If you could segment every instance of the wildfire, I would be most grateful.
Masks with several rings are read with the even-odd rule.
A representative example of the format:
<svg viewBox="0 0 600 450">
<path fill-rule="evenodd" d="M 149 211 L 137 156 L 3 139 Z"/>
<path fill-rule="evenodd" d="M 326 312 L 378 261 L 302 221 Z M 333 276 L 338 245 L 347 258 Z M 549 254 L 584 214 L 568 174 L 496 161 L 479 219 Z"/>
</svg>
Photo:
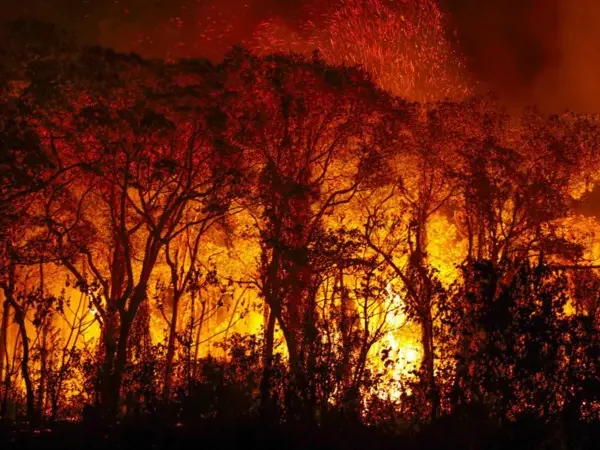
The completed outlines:
<svg viewBox="0 0 600 450">
<path fill-rule="evenodd" d="M 415 336 L 414 325 L 410 323 L 405 311 L 405 306 L 400 294 L 394 292 L 392 285 L 388 282 L 386 289 L 388 300 L 393 306 L 387 311 L 385 319 L 387 331 L 378 350 L 385 351 L 389 358 L 386 368 L 391 381 L 389 390 L 381 391 L 377 393 L 380 397 L 398 401 L 405 390 L 402 386 L 404 381 L 417 369 L 422 356 L 419 346 L 420 344 Z M 377 361 L 377 355 L 373 355 L 373 362 Z"/>
<path fill-rule="evenodd" d="M 297 408 L 301 418 L 319 405 L 358 409 L 365 392 L 377 400 L 426 399 L 422 414 L 432 421 L 464 400 L 478 390 L 492 389 L 483 401 L 494 407 L 500 397 L 494 387 L 500 372 L 524 399 L 521 405 L 534 408 L 520 379 L 514 379 L 515 366 L 537 384 L 563 389 L 551 379 L 560 368 L 574 386 L 587 376 L 579 366 L 592 342 L 600 282 L 594 268 L 563 278 L 564 265 L 598 261 L 600 246 L 593 231 L 599 222 L 594 216 L 583 219 L 574 206 L 589 188 L 580 172 L 597 159 L 595 133 L 592 139 L 580 132 L 590 123 L 530 115 L 518 126 L 492 100 L 461 100 L 471 92 L 435 1 L 344 0 L 320 21 L 308 20 L 295 31 L 271 20 L 260 25 L 254 45 L 261 54 L 285 49 L 307 54 L 317 47 L 321 57 L 274 55 L 265 57 L 236 49 L 217 67 L 203 61 L 142 62 L 136 58 L 95 49 L 68 56 L 108 72 L 60 73 L 65 105 L 13 107 L 28 96 L 6 91 L 9 114 L 28 113 L 21 120 L 38 120 L 16 145 L 30 139 L 52 159 L 9 180 L 30 204 L 6 189 L 6 223 L 0 238 L 2 306 L 0 383 L 6 398 L 22 401 L 24 391 L 29 415 L 75 417 L 69 401 L 78 406 L 98 402 L 109 412 L 230 388 L 247 409 Z M 27 161 L 18 156 L 6 163 L 14 173 Z M 448 387 L 464 390 L 465 399 L 449 399 Z M 534 359 L 545 351 L 556 367 Z M 27 186 L 36 169 L 45 175 Z M 422 101 L 410 103 L 389 93 Z M 480 367 L 496 357 L 494 368 Z M 429 102 L 451 96 L 458 101 Z M 581 363 L 591 373 L 595 362 Z M 486 379 L 472 373 L 487 370 Z"/>
</svg>

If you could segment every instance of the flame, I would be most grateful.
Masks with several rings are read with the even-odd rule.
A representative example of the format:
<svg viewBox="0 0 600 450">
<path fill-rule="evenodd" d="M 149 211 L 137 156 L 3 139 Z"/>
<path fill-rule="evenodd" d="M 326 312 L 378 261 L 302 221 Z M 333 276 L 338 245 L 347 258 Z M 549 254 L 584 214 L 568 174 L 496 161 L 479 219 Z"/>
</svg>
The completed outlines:
<svg viewBox="0 0 600 450">
<path fill-rule="evenodd" d="M 265 22 L 258 30 L 256 48 L 262 52 L 290 49 L 306 53 L 317 46 L 328 63 L 360 64 L 370 71 L 379 85 L 396 94 L 419 100 L 428 100 L 448 96 L 460 99 L 472 91 L 462 75 L 460 58 L 453 54 L 442 26 L 443 18 L 434 1 L 422 0 L 416 2 L 376 0 L 349 0 L 341 4 L 319 29 L 310 21 L 302 33 L 291 34 L 275 21 Z M 230 358 L 218 345 L 234 333 L 249 335 L 261 333 L 265 325 L 263 301 L 256 290 L 247 289 L 241 282 L 255 277 L 260 250 L 257 229 L 252 229 L 253 219 L 249 214 L 242 213 L 231 219 L 230 227 L 244 230 L 241 237 L 234 241 L 224 232 L 215 231 L 208 236 L 203 248 L 205 264 L 211 261 L 219 268 L 222 285 L 208 288 L 197 298 L 182 298 L 177 330 L 179 335 L 185 335 L 188 325 L 191 329 L 188 344 L 198 359 L 209 355 Z M 374 388 L 377 396 L 398 402 L 408 390 L 403 386 L 418 368 L 423 356 L 419 325 L 409 319 L 405 302 L 393 280 L 387 283 L 378 312 L 367 318 L 375 329 L 383 319 L 383 336 L 370 350 L 368 365 L 385 373 L 389 382 Z M 83 293 L 72 287 L 63 288 L 64 270 L 56 269 L 45 278 L 51 278 L 43 288 L 55 297 L 63 296 L 72 301 L 64 311 L 52 315 L 46 326 L 58 330 L 61 344 L 56 353 L 64 353 L 98 347 L 101 333 L 101 314 L 91 291 Z M 457 265 L 466 253 L 466 242 L 450 213 L 441 211 L 428 219 L 427 261 L 436 269 L 438 277 L 446 287 L 458 278 Z M 584 259 L 593 264 L 600 261 L 600 241 L 594 232 L 598 227 L 598 219 L 573 214 L 558 223 L 569 241 L 584 242 Z M 149 290 L 147 302 L 150 310 L 149 331 L 152 345 L 166 344 L 169 332 L 168 317 L 163 317 Z M 360 205 L 349 203 L 344 209 L 340 223 L 357 227 L 361 225 Z M 407 157 L 397 167 L 412 184 L 408 190 L 418 189 L 419 178 L 414 174 L 416 164 Z M 63 391 L 65 402 L 79 394 L 86 375 L 82 370 Z M 18 332 L 13 323 L 9 330 L 8 358 L 18 366 Z M 32 345 L 38 345 L 42 331 L 33 325 L 35 311 L 29 310 L 27 329 Z M 589 187 L 583 178 L 570 187 L 573 198 L 581 198 Z M 108 220 L 104 211 L 95 211 L 96 205 L 88 204 L 86 212 L 100 223 Z M 159 262 L 153 274 L 154 279 L 168 280 L 169 272 L 164 263 Z M 508 221 L 516 207 L 508 200 L 499 218 Z M 23 273 L 24 284 L 40 281 L 38 275 Z M 285 346 L 277 346 L 276 351 L 286 357 Z M 71 336 L 75 323 L 79 323 L 76 337 Z M 569 303 L 567 313 L 575 313 L 574 307 Z M 133 269 L 136 276 L 141 270 L 137 264 Z M 139 200 L 133 190 L 131 196 L 137 204 Z M 281 341 L 281 330 L 277 329 L 276 338 Z M 40 363 L 34 362 L 31 367 L 38 369 Z M 344 178 L 340 167 L 337 178 Z M 396 205 L 397 213 L 401 214 L 401 206 Z M 349 166 L 344 160 L 339 166 Z"/>
<path fill-rule="evenodd" d="M 410 393 L 403 387 L 404 381 L 413 376 L 413 372 L 417 369 L 422 357 L 418 335 L 418 328 L 410 321 L 405 312 L 405 305 L 400 295 L 394 291 L 392 283 L 387 283 L 386 288 L 387 300 L 391 306 L 385 314 L 386 332 L 380 343 L 375 346 L 370 362 L 377 367 L 385 369 L 388 379 L 385 389 L 378 389 L 375 394 L 381 398 L 398 401 L 403 393 Z M 389 359 L 382 361 L 380 355 L 382 351 L 385 351 Z"/>
</svg>

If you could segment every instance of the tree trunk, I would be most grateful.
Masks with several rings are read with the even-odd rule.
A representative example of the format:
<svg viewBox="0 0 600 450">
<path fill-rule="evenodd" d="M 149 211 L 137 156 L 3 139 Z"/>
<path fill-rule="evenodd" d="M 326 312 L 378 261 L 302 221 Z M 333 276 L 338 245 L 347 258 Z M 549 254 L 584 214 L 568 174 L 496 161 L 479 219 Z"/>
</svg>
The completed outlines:
<svg viewBox="0 0 600 450">
<path fill-rule="evenodd" d="M 31 379 L 29 369 L 29 341 L 26 328 L 24 314 L 20 307 L 11 300 L 12 305 L 15 310 L 15 321 L 17 322 L 21 336 L 22 344 L 22 352 L 21 371 L 26 389 L 26 402 L 27 418 L 30 426 L 34 428 L 38 426 L 37 416 L 35 406 L 35 397 L 32 380 Z"/>
<path fill-rule="evenodd" d="M 313 292 L 309 297 L 302 339 L 302 346 L 303 360 L 304 395 L 304 406 L 303 410 L 304 414 L 304 421 L 310 424 L 315 421 L 315 414 L 317 406 L 317 386 L 318 380 L 316 376 L 317 372 L 317 358 L 318 332 L 316 322 L 316 306 L 315 293 Z"/>
<path fill-rule="evenodd" d="M 411 256 L 412 269 L 417 286 L 418 299 L 415 299 L 420 308 L 421 334 L 423 356 L 421 366 L 425 374 L 427 393 L 431 407 L 430 418 L 433 422 L 439 416 L 439 403 L 436 386 L 435 371 L 434 336 L 432 311 L 433 291 L 432 279 L 427 269 L 427 244 L 428 240 L 427 229 L 427 212 L 429 208 L 429 201 L 422 198 L 415 220 L 415 237 L 413 250 Z"/>
<path fill-rule="evenodd" d="M 286 407 L 288 415 L 288 420 L 293 421 L 300 420 L 306 425 L 311 425 L 314 421 L 314 405 L 311 397 L 310 374 L 307 373 L 307 357 L 306 353 L 308 346 L 302 342 L 303 337 L 296 332 L 291 330 L 279 321 L 280 327 L 284 335 L 289 357 L 290 380 L 286 392 Z"/>
<path fill-rule="evenodd" d="M 119 335 L 116 347 L 111 348 L 112 355 L 107 352 L 107 364 L 104 364 L 108 370 L 105 374 L 105 379 L 103 393 L 103 402 L 105 418 L 110 421 L 114 420 L 118 414 L 118 408 L 123 377 L 124 372 L 127 361 L 128 349 L 127 345 L 132 322 L 131 316 L 131 312 L 124 312 L 121 316 L 121 323 L 119 329 Z"/>
<path fill-rule="evenodd" d="M 272 311 L 269 311 L 267 321 L 267 325 L 265 329 L 265 344 L 263 356 L 263 372 L 260 387 L 260 403 L 261 415 L 267 420 L 271 417 L 272 407 L 270 391 L 271 393 L 271 378 L 273 358 L 274 342 L 274 334 L 276 318 Z"/>
<path fill-rule="evenodd" d="M 8 326 L 10 310 L 10 305 L 7 299 L 3 303 L 3 308 L 2 317 L 0 325 L 0 383 L 4 384 L 5 375 L 5 367 L 8 373 L 8 369 L 7 365 L 8 363 L 7 346 Z M 3 410 L 4 404 L 0 405 L 0 410 Z M 3 391 L 4 390 L 0 389 L 0 396 Z"/>
<path fill-rule="evenodd" d="M 206 301 L 202 302 L 202 306 L 198 328 L 196 333 L 195 342 L 195 346 L 193 362 L 193 369 L 192 376 L 193 380 L 196 380 L 198 376 L 198 359 L 200 344 L 201 334 L 206 314 Z"/>
<path fill-rule="evenodd" d="M 424 314 L 422 325 L 422 341 L 423 353 L 422 366 L 425 374 L 428 392 L 428 396 L 431 404 L 430 419 L 433 421 L 439 417 L 439 400 L 436 383 L 435 372 L 435 359 L 433 339 L 433 324 L 431 315 L 431 311 L 428 307 Z"/>
<path fill-rule="evenodd" d="M 171 384 L 173 368 L 173 363 L 175 351 L 175 346 L 177 330 L 178 310 L 180 297 L 176 291 L 173 297 L 173 303 L 167 350 L 165 372 L 164 376 L 163 397 L 164 403 L 168 402 L 170 395 Z"/>
<path fill-rule="evenodd" d="M 358 403 L 358 388 L 362 379 L 362 375 L 366 361 L 366 354 L 363 359 L 362 351 L 366 341 L 360 342 L 355 339 L 354 331 L 354 323 L 355 311 L 344 284 L 344 275 L 342 270 L 340 270 L 339 281 L 341 296 L 341 308 L 340 329 L 342 337 L 342 380 L 341 384 L 343 389 L 342 404 L 344 417 L 352 421 L 358 417 L 360 405 Z M 358 357 L 352 364 L 352 357 L 358 349 L 359 352 Z M 368 331 L 365 329 L 364 340 L 368 339 Z"/>
<path fill-rule="evenodd" d="M 42 320 L 41 328 L 42 336 L 40 344 L 40 377 L 37 394 L 36 412 L 39 417 L 39 424 L 43 423 L 44 416 L 43 412 L 46 390 L 48 366 L 47 355 L 47 326 L 46 319 Z"/>
<path fill-rule="evenodd" d="M 103 361 L 98 380 L 100 410 L 105 420 L 110 421 L 116 417 L 117 404 L 112 404 L 114 387 L 113 386 L 113 368 L 117 350 L 117 340 L 118 324 L 117 311 L 113 306 L 107 308 L 107 312 L 104 323 L 104 328 L 102 337 L 104 350 Z"/>
<path fill-rule="evenodd" d="M 1 396 L 0 412 L 0 419 L 5 420 L 8 407 L 9 398 L 9 394 L 11 387 L 11 382 L 10 371 L 7 366 L 6 372 L 4 378 L 0 381 L 3 385 L 3 392 L 0 392 Z"/>
<path fill-rule="evenodd" d="M 102 400 L 102 408 L 106 420 L 111 421 L 117 418 L 120 394 L 124 372 L 128 359 L 128 342 L 134 320 L 141 304 L 145 297 L 145 284 L 139 284 L 130 300 L 128 309 L 123 308 L 118 310 L 119 319 L 117 322 L 117 311 L 113 310 L 108 315 L 105 325 L 105 360 L 103 365 Z"/>
<path fill-rule="evenodd" d="M 22 342 L 22 352 L 21 371 L 26 389 L 26 403 L 27 417 L 30 427 L 37 427 L 35 408 L 35 396 L 29 370 L 29 341 L 25 321 L 25 313 L 21 307 L 14 299 L 15 273 L 15 267 L 12 263 L 8 269 L 8 283 L 2 286 L 6 300 L 13 308 L 15 312 L 15 322 L 17 323 Z"/>
<path fill-rule="evenodd" d="M 290 331 L 280 318 L 277 318 L 282 331 L 288 352 L 289 368 L 289 381 L 285 391 L 285 403 L 288 419 L 293 421 L 299 409 L 299 404 L 301 400 L 300 392 L 301 388 L 301 367 L 297 341 Z"/>
</svg>

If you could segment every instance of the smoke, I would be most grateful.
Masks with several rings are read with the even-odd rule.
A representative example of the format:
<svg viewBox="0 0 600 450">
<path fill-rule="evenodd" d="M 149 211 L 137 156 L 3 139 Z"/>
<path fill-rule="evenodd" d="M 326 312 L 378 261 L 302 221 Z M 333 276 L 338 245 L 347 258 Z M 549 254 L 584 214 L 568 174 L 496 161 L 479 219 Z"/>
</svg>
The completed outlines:
<svg viewBox="0 0 600 450">
<path fill-rule="evenodd" d="M 456 30 L 456 49 L 466 57 L 469 70 L 482 88 L 495 90 L 507 103 L 516 106 L 535 104 L 546 110 L 559 112 L 567 108 L 587 112 L 600 112 L 600 61 L 595 52 L 600 45 L 600 2 L 596 0 L 440 0 L 449 17 L 448 32 L 453 37 Z M 251 43 L 264 21 L 278 21 L 282 36 L 302 36 L 302 21 L 325 22 L 333 1 L 305 0 L 23 0 L 7 3 L 0 12 L 0 19 L 9 19 L 23 14 L 54 22 L 72 31 L 85 43 L 98 43 L 123 51 L 134 51 L 148 57 L 174 57 L 203 56 L 217 61 L 231 45 Z"/>
<path fill-rule="evenodd" d="M 470 70 L 485 87 L 494 90 L 506 101 L 516 106 L 530 105 L 534 104 L 547 111 L 558 112 L 569 109 L 585 112 L 600 112 L 600 64 L 595 51 L 600 46 L 600 3 L 596 0 L 446 0 L 445 5 L 452 20 L 452 27 L 456 29 L 460 51 L 466 56 Z"/>
<path fill-rule="evenodd" d="M 600 3 L 595 0 L 563 0 L 563 7 L 561 11 L 563 22 L 561 37 L 563 57 L 560 66 L 558 75 L 561 88 L 564 93 L 564 103 L 574 110 L 600 112 L 600 61 L 598 53 L 600 46 Z"/>
</svg>

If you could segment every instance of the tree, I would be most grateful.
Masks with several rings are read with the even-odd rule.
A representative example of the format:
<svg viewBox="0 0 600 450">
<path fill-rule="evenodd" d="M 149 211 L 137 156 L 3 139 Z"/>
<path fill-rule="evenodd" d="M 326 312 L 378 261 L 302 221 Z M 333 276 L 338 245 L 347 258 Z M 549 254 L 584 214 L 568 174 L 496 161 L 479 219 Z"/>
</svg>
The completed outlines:
<svg viewBox="0 0 600 450">
<path fill-rule="evenodd" d="M 533 111 L 526 112 L 520 125 L 511 124 L 507 115 L 497 106 L 484 104 L 467 105 L 464 114 L 474 118 L 474 123 L 463 138 L 468 143 L 458 154 L 457 176 L 462 190 L 459 200 L 464 211 L 457 222 L 468 238 L 468 260 L 488 259 L 494 263 L 524 256 L 577 258 L 579 250 L 563 239 L 558 231 L 557 220 L 567 216 L 570 197 L 569 187 L 575 175 L 575 169 L 585 154 L 576 150 L 579 146 L 577 126 L 556 116 L 547 119 Z M 483 108 L 483 115 L 473 108 Z"/>
<path fill-rule="evenodd" d="M 21 252 L 22 248 L 10 248 L 6 253 L 11 255 L 11 260 L 4 260 L 3 275 L 0 279 L 0 287 L 4 295 L 5 303 L 13 312 L 14 322 L 16 323 L 21 344 L 21 352 L 20 369 L 26 392 L 26 413 L 29 426 L 36 428 L 41 425 L 43 418 L 43 409 L 45 397 L 46 379 L 49 369 L 47 365 L 46 352 L 45 333 L 49 318 L 53 310 L 62 311 L 63 299 L 49 294 L 45 288 L 43 272 L 43 264 L 39 264 L 39 272 L 31 274 L 30 265 Z M 33 375 L 33 353 L 39 351 L 40 366 L 39 370 L 40 376 L 36 381 Z M 6 345 L 6 333 L 2 337 L 4 341 L 3 351 L 8 362 L 8 353 Z M 36 337 L 32 339 L 32 331 L 29 322 L 33 325 Z M 34 342 L 39 341 L 37 349 Z"/>
<path fill-rule="evenodd" d="M 433 421 L 441 414 L 435 375 L 436 357 L 434 327 L 436 309 L 445 297 L 445 291 L 428 259 L 429 251 L 428 237 L 430 222 L 433 216 L 442 213 L 457 192 L 456 181 L 452 175 L 454 152 L 450 134 L 444 127 L 443 113 L 444 103 L 422 106 L 401 106 L 396 112 L 396 116 L 408 115 L 410 119 L 405 127 L 394 129 L 397 136 L 391 149 L 386 156 L 387 178 L 375 192 L 364 199 L 364 225 L 362 231 L 368 246 L 382 261 L 399 284 L 396 289 L 402 292 L 409 317 L 417 322 L 421 329 L 422 361 L 421 366 L 430 403 L 430 417 Z"/>
<path fill-rule="evenodd" d="M 566 414 L 568 420 L 573 421 L 573 412 L 577 417 L 574 422 L 582 420 L 582 403 L 574 398 L 586 392 L 584 385 L 597 385 L 598 379 L 588 353 L 583 348 L 592 349 L 596 345 L 588 341 L 593 324 L 580 316 L 570 316 L 564 313 L 569 294 L 567 273 L 524 260 L 514 263 L 517 267 L 514 276 L 506 283 L 502 273 L 515 270 L 512 266 L 500 267 L 478 262 L 464 269 L 475 272 L 470 276 L 479 279 L 479 285 L 471 290 L 458 292 L 471 306 L 469 316 L 458 319 L 461 323 L 454 323 L 453 332 L 477 335 L 478 339 L 470 339 L 466 361 L 470 374 L 473 370 L 480 375 L 461 379 L 463 398 L 466 403 L 484 405 L 490 415 L 499 419 L 506 424 L 524 419 L 558 424 Z M 455 317 L 464 316 L 464 312 L 454 311 Z M 461 308 L 463 302 L 457 301 L 454 308 Z"/>
<path fill-rule="evenodd" d="M 212 119 L 210 105 L 202 102 L 205 87 L 197 82 L 191 85 L 174 81 L 176 73 L 170 73 L 159 64 L 146 63 L 137 58 L 92 49 L 82 56 L 81 66 L 95 65 L 96 71 L 79 73 L 78 83 L 86 88 L 85 95 L 79 96 L 71 131 L 60 145 L 62 151 L 78 158 L 82 170 L 66 185 L 59 186 L 49 195 L 46 206 L 46 220 L 53 235 L 61 262 L 74 276 L 84 292 L 92 290 L 94 305 L 102 322 L 103 360 L 101 371 L 101 402 L 109 419 L 116 414 L 123 373 L 128 357 L 128 340 L 136 314 L 146 298 L 150 280 L 158 258 L 165 245 L 190 228 L 206 222 L 226 212 L 230 201 L 227 192 L 235 184 L 237 153 L 234 147 L 221 145 L 218 127 L 208 127 Z M 138 79 L 137 89 L 131 90 L 131 79 Z M 184 221 L 186 211 L 192 211 L 192 220 Z M 190 73 L 190 79 L 203 79 Z M 209 114 L 204 114 L 200 106 L 205 107 Z"/>
<path fill-rule="evenodd" d="M 314 420 L 316 394 L 312 376 L 318 343 L 316 300 L 319 284 L 318 268 L 313 265 L 319 255 L 317 242 L 322 231 L 324 218 L 352 199 L 369 176 L 367 162 L 376 150 L 370 131 L 381 119 L 381 111 L 388 100 L 360 70 L 341 67 L 329 67 L 316 57 L 311 62 L 297 56 L 276 55 L 262 59 L 238 51 L 227 57 L 222 69 L 227 78 L 228 115 L 236 126 L 230 132 L 230 138 L 242 143 L 251 161 L 256 162 L 251 168 L 256 175 L 257 189 L 251 200 L 257 205 L 255 219 L 260 231 L 261 254 L 258 284 L 269 310 L 267 345 L 272 346 L 272 331 L 276 322 L 285 337 L 292 377 L 287 406 L 289 413 L 309 421 Z M 263 392 L 268 392 L 271 349 L 267 349 L 264 366 Z"/>
<path fill-rule="evenodd" d="M 167 298 L 170 304 L 171 312 L 170 318 L 165 318 L 169 327 L 163 389 L 163 401 L 167 402 L 170 396 L 176 345 L 178 338 L 178 323 L 182 298 L 187 294 L 193 297 L 192 302 L 194 303 L 195 297 L 203 295 L 206 287 L 218 285 L 216 270 L 203 267 L 200 260 L 201 244 L 206 237 L 208 231 L 216 221 L 224 218 L 220 214 L 216 216 L 205 216 L 194 228 L 189 228 L 175 239 L 166 244 L 164 251 L 170 277 L 170 292 Z M 198 356 L 202 328 L 204 324 L 216 311 L 222 302 L 218 301 L 216 307 L 211 307 L 205 299 L 201 299 L 202 306 L 199 319 L 196 318 L 195 309 L 192 305 L 188 328 L 190 335 L 187 340 L 189 358 L 192 358 L 191 347 L 195 340 L 194 369 L 190 371 L 191 378 L 195 378 L 196 372 L 195 367 Z M 186 221 L 195 222 L 194 218 L 187 218 Z M 190 334 L 196 331 L 195 339 Z M 165 305 L 161 303 L 161 312 Z M 191 360 L 187 363 L 191 367 Z M 189 384 L 193 380 L 188 380 Z"/>
<path fill-rule="evenodd" d="M 0 136 L 0 172 L 2 179 L 0 190 L 0 218 L 3 229 L 9 220 L 18 219 L 26 197 L 39 191 L 73 167 L 61 159 L 60 155 L 52 151 L 52 132 L 58 110 L 64 111 L 66 104 L 63 80 L 67 69 L 77 52 L 72 40 L 52 25 L 34 21 L 21 20 L 7 23 L 0 27 L 0 34 L 5 45 L 0 53 Z"/>
</svg>

